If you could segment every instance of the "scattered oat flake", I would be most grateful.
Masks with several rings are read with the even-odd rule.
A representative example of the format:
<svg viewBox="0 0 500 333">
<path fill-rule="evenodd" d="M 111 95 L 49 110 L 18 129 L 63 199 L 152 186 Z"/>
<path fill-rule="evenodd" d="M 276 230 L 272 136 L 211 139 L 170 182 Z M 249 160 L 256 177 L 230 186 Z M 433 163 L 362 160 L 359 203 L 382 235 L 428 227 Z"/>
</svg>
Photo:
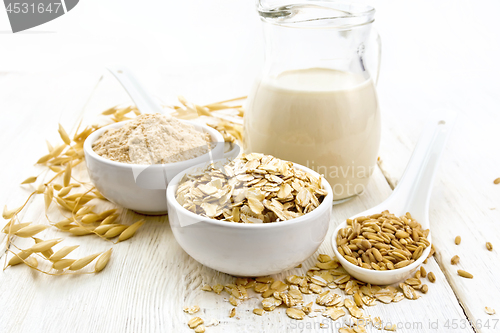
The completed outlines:
<svg viewBox="0 0 500 333">
<path fill-rule="evenodd" d="M 184 306 L 183 311 L 189 314 L 193 314 L 198 312 L 200 309 L 201 308 L 197 305 L 190 307 L 185 307 Z"/>
<path fill-rule="evenodd" d="M 340 308 L 334 307 L 330 307 L 332 308 L 329 308 L 321 314 L 324 315 L 322 316 L 328 317 L 335 321 L 336 320 L 339 318 L 344 316 L 345 315 L 345 311 Z"/>
<path fill-rule="evenodd" d="M 210 285 L 206 284 L 201 288 L 201 290 L 210 292 L 211 290 L 212 292 L 212 287 Z"/>
<path fill-rule="evenodd" d="M 203 324 L 203 320 L 199 317 L 192 317 L 188 322 L 188 326 L 192 329 L 196 328 L 197 327 L 202 324 Z"/>
<path fill-rule="evenodd" d="M 194 329 L 194 332 L 197 333 L 205 333 L 205 327 L 204 325 L 200 325 Z"/>
<path fill-rule="evenodd" d="M 389 331 L 396 331 L 397 327 L 396 324 L 387 324 L 384 328 L 384 330 Z"/>
<path fill-rule="evenodd" d="M 301 309 L 291 308 L 287 308 L 286 313 L 288 316 L 289 317 L 293 319 L 300 320 L 304 319 L 305 315 L 305 314 Z"/>
<path fill-rule="evenodd" d="M 215 293 L 220 294 L 224 288 L 225 287 L 221 284 L 217 284 L 212 287 L 212 288 Z"/>
<path fill-rule="evenodd" d="M 264 310 L 259 308 L 255 308 L 253 311 L 254 314 L 262 316 L 264 311 Z"/>
<path fill-rule="evenodd" d="M 489 307 L 485 307 L 485 312 L 489 315 L 494 315 L 496 312 L 493 308 Z"/>
<path fill-rule="evenodd" d="M 208 327 L 213 326 L 218 326 L 220 322 L 218 321 L 220 320 L 215 319 L 211 319 L 209 323 L 204 326 Z"/>
<path fill-rule="evenodd" d="M 356 333 L 352 328 L 346 327 L 342 327 L 341 329 L 340 327 L 338 332 L 341 333 Z"/>
</svg>

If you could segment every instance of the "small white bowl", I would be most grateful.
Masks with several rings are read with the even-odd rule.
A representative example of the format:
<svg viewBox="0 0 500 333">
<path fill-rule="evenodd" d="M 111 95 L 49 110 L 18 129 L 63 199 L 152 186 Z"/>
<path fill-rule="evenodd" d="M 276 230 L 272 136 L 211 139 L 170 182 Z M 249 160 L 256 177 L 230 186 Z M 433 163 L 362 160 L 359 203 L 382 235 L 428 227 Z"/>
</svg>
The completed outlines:
<svg viewBox="0 0 500 333">
<path fill-rule="evenodd" d="M 92 145 L 106 130 L 123 126 L 127 122 L 122 122 L 106 126 L 89 135 L 84 144 L 85 159 L 90 178 L 97 189 L 109 200 L 119 205 L 137 212 L 150 215 L 167 214 L 167 203 L 165 197 L 165 190 L 169 182 L 181 171 L 203 162 L 219 159 L 225 156 L 229 158 L 234 158 L 240 153 L 240 148 L 237 144 L 230 152 L 224 154 L 224 140 L 221 134 L 213 128 L 197 123 L 181 120 L 184 123 L 191 124 L 198 130 L 209 134 L 216 146 L 208 153 L 192 159 L 175 163 L 151 165 L 144 165 L 130 164 L 112 161 L 100 156 L 94 152 Z"/>
<path fill-rule="evenodd" d="M 191 168 L 177 175 L 169 184 L 167 190 L 167 197 L 170 226 L 177 241 L 184 250 L 193 258 L 204 265 L 222 272 L 238 276 L 262 276 L 277 273 L 292 268 L 301 263 L 313 254 L 323 242 L 329 228 L 333 198 L 332 190 L 328 182 L 322 179 L 322 186 L 328 193 L 321 204 L 313 211 L 302 216 L 288 221 L 260 224 L 249 224 L 221 221 L 200 216 L 185 209 L 177 201 L 175 195 L 179 183 L 185 174 L 204 170 L 207 164 L 203 164 Z M 294 164 L 297 168 L 319 177 L 317 173 L 310 169 Z M 222 166 L 226 161 L 217 161 L 216 166 Z"/>
</svg>

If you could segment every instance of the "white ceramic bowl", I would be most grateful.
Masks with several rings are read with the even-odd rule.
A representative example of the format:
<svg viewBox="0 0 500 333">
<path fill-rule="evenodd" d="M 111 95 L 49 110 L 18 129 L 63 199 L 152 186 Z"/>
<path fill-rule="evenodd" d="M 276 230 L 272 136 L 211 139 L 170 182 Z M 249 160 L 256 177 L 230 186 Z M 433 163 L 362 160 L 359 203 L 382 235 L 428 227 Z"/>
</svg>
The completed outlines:
<svg viewBox="0 0 500 333">
<path fill-rule="evenodd" d="M 246 224 L 221 221 L 200 216 L 185 209 L 176 201 L 175 194 L 180 181 L 185 174 L 203 170 L 207 164 L 202 164 L 178 174 L 169 184 L 167 190 L 167 197 L 170 226 L 177 241 L 184 250 L 197 261 L 213 269 L 236 276 L 261 276 L 278 273 L 296 266 L 312 255 L 316 251 L 323 241 L 329 228 L 333 198 L 332 190 L 329 184 L 323 178 L 322 185 L 328 193 L 321 204 L 313 211 L 303 216 L 287 221 L 262 224 Z M 316 172 L 300 165 L 294 165 L 298 168 L 319 177 Z M 216 166 L 224 165 L 224 161 L 217 161 Z"/>
<path fill-rule="evenodd" d="M 98 190 L 109 200 L 119 205 L 143 214 L 156 215 L 167 213 L 167 203 L 165 197 L 165 191 L 169 182 L 180 172 L 200 163 L 218 159 L 223 157 L 234 158 L 239 154 L 240 150 L 239 146 L 235 144 L 233 149 L 224 155 L 224 140 L 221 134 L 214 129 L 207 126 L 192 122 L 181 120 L 181 121 L 192 125 L 198 130 L 209 134 L 216 144 L 210 153 L 188 160 L 169 164 L 147 165 L 128 164 L 112 161 L 96 154 L 92 148 L 93 143 L 108 129 L 122 127 L 124 123 L 111 124 L 100 129 L 89 135 L 84 144 L 84 150 L 87 168 L 91 180 Z"/>
</svg>

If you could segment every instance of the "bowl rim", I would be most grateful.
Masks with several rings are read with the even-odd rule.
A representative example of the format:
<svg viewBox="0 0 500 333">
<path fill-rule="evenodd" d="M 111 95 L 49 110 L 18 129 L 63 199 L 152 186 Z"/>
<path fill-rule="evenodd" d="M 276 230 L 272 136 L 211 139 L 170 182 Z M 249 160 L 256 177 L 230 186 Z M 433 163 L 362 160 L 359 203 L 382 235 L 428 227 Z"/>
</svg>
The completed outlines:
<svg viewBox="0 0 500 333">
<path fill-rule="evenodd" d="M 390 270 L 369 270 L 353 264 L 348 261 L 338 252 L 336 239 L 339 231 L 347 225 L 346 220 L 338 225 L 332 234 L 332 247 L 335 255 L 341 263 L 344 268 L 346 264 L 350 269 L 351 269 L 362 274 L 368 274 L 380 277 L 390 275 L 394 275 L 397 273 L 409 272 L 416 268 L 423 263 L 428 256 L 431 250 L 431 246 L 429 246 L 423 251 L 421 256 L 411 264 L 398 269 Z M 430 241 L 430 242 L 432 246 L 432 242 Z"/>
<path fill-rule="evenodd" d="M 193 161 L 198 162 L 197 159 L 200 161 L 206 161 L 207 158 L 212 159 L 211 156 L 213 149 L 205 154 L 198 156 L 192 159 L 171 163 L 161 164 L 132 164 L 114 161 L 110 160 L 99 155 L 93 150 L 92 145 L 106 130 L 110 129 L 119 128 L 123 126 L 127 123 L 134 120 L 130 120 L 109 124 L 102 127 L 90 134 L 85 141 L 83 147 L 86 158 L 90 157 L 103 163 L 115 167 L 129 169 L 134 167 L 139 168 L 150 168 L 157 169 L 183 167 L 183 163 L 188 167 L 192 165 Z M 219 144 L 225 142 L 223 136 L 215 129 L 203 124 L 181 119 L 177 119 L 180 121 L 194 126 L 195 128 L 200 127 L 207 131 L 215 141 L 212 141 Z"/>
<path fill-rule="evenodd" d="M 319 206 L 311 212 L 299 217 L 284 221 L 269 223 L 263 223 L 255 224 L 230 222 L 213 219 L 196 214 L 186 209 L 179 204 L 175 197 L 175 192 L 177 189 L 180 181 L 184 176 L 186 174 L 194 169 L 206 166 L 207 162 L 205 162 L 191 167 L 177 174 L 168 185 L 166 191 L 167 203 L 170 203 L 174 207 L 175 211 L 181 210 L 185 214 L 194 218 L 200 219 L 200 222 L 206 222 L 214 225 L 231 228 L 250 229 L 268 229 L 284 227 L 308 221 L 312 218 L 315 218 L 325 211 L 325 209 L 332 209 L 333 203 L 333 191 L 327 180 L 323 177 L 321 177 L 321 182 L 323 189 L 326 189 L 328 193 Z M 299 164 L 293 163 L 294 167 L 318 177 L 320 176 L 317 172 Z M 221 162 L 228 159 L 219 159 L 212 162 L 214 163 Z"/>
</svg>

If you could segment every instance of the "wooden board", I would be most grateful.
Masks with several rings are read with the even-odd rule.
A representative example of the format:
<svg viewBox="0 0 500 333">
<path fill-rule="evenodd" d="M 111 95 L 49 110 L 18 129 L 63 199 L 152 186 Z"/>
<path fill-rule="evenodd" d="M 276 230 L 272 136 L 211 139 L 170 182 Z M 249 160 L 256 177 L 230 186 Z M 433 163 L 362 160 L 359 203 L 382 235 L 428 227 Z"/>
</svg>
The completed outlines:
<svg viewBox="0 0 500 333">
<path fill-rule="evenodd" d="M 500 237 L 500 185 L 493 185 L 492 180 L 500 176 L 499 132 L 498 61 L 499 2 L 488 0 L 473 2 L 452 0 L 394 1 L 372 1 L 377 9 L 376 27 L 382 37 L 383 49 L 381 77 L 377 88 L 383 115 L 383 134 L 380 152 L 381 162 L 364 194 L 355 200 L 334 207 L 331 229 L 342 220 L 386 199 L 401 177 L 426 118 L 438 107 L 455 108 L 460 116 L 445 153 L 432 195 L 430 217 L 437 256 L 425 266 L 436 274 L 437 282 L 429 285 L 429 293 L 418 300 L 368 308 L 368 314 L 400 324 L 399 332 L 496 332 L 500 330 L 499 315 L 487 316 L 483 307 L 488 306 L 500 311 L 500 291 L 497 284 Z M 32 164 L 46 152 L 44 138 L 58 143 L 57 122 L 74 131 L 79 118 L 92 123 L 100 111 L 116 104 L 131 102 L 118 83 L 100 69 L 104 61 L 123 61 L 132 68 L 156 96 L 169 103 L 179 94 L 200 103 L 245 95 L 258 70 L 258 59 L 263 54 L 260 27 L 253 3 L 220 1 L 217 6 L 201 0 L 189 2 L 165 3 L 157 12 L 136 12 L 137 7 L 123 5 L 119 15 L 88 28 L 91 33 L 84 36 L 71 30 L 70 22 L 56 33 L 44 34 L 3 35 L 0 80 L 0 151 L 3 161 L 0 176 L 0 202 L 13 207 L 20 205 L 31 188 L 18 186 L 22 180 L 39 172 Z M 185 326 L 189 316 L 182 312 L 182 306 L 200 305 L 202 318 L 220 320 L 220 326 L 206 328 L 208 332 L 336 332 L 335 327 L 318 328 L 324 317 L 304 320 L 302 329 L 279 309 L 260 318 L 250 312 L 259 302 L 254 298 L 239 306 L 235 318 L 227 317 L 231 306 L 222 297 L 198 289 L 204 283 L 230 282 L 231 278 L 200 265 L 184 253 L 175 241 L 165 217 L 148 217 L 146 225 L 131 240 L 114 246 L 114 254 L 106 270 L 97 275 L 51 277 L 32 272 L 22 265 L 0 272 L 0 293 L 3 302 L 0 311 L 0 332 L 193 332 Z M 108 249 L 112 245 L 99 239 L 64 236 L 64 245 L 82 244 L 73 255 L 80 256 Z M 41 198 L 37 198 L 23 217 L 25 221 L 43 222 Z M 115 7 L 101 5 L 71 14 L 92 12 L 115 13 Z M 132 223 L 143 216 L 124 210 L 121 214 L 124 223 Z M 56 71 L 57 63 L 69 65 L 68 59 L 91 71 L 72 68 Z M 457 267 L 474 273 L 474 279 L 468 280 L 456 276 Z M 49 46 L 57 45 L 67 61 L 49 52 Z M 292 273 L 301 273 L 316 260 L 311 258 Z M 332 253 L 328 237 L 319 252 Z M 461 259 L 459 266 L 451 266 L 450 259 L 456 253 Z M 32 45 L 46 50 L 31 56 Z M 452 240 L 461 234 L 463 244 L 456 246 Z M 493 252 L 485 251 L 485 241 L 493 243 Z M 43 237 L 62 236 L 50 229 Z M 23 73 L 13 71 L 27 68 L 38 72 Z M 73 49 L 75 42 L 85 45 Z M 146 33 L 139 33 L 144 24 Z"/>
<path fill-rule="evenodd" d="M 0 313 L 0 332 L 29 332 L 39 330 L 49 332 L 67 332 L 76 327 L 83 331 L 132 332 L 144 331 L 153 332 L 193 332 L 185 325 L 191 316 L 181 312 L 184 306 L 198 305 L 202 308 L 199 315 L 209 323 L 213 318 L 221 322 L 218 326 L 207 328 L 207 332 L 253 332 L 257 331 L 276 332 L 286 331 L 293 332 L 311 327 L 311 331 L 326 332 L 337 332 L 335 323 L 322 317 L 308 318 L 299 323 L 288 318 L 282 308 L 261 317 L 252 314 L 252 309 L 259 306 L 260 298 L 254 297 L 238 307 L 236 317 L 229 318 L 230 305 L 225 294 L 217 295 L 199 290 L 203 284 L 230 283 L 233 278 L 203 266 L 191 259 L 175 242 L 166 217 L 147 217 L 147 222 L 131 240 L 113 246 L 114 253 L 107 269 L 95 276 L 90 275 L 51 277 L 32 272 L 26 267 L 20 266 L 9 268 L 1 274 L 0 292 L 10 301 Z M 373 317 L 378 316 L 399 326 L 398 332 L 430 332 L 434 331 L 429 323 L 438 323 L 440 332 L 454 332 L 452 328 L 443 327 L 448 319 L 454 319 L 465 324 L 463 332 L 473 331 L 445 276 L 435 261 L 430 260 L 426 268 L 436 274 L 437 282 L 429 285 L 429 293 L 416 301 L 403 300 L 399 303 L 389 305 L 379 304 L 365 312 Z M 352 215 L 384 200 L 392 191 L 381 172 L 377 169 L 365 193 L 354 200 L 334 207 L 332 223 L 328 236 L 318 252 L 332 254 L 330 237 L 335 225 Z M 94 89 L 87 89 L 85 93 L 89 100 L 85 102 L 85 122 L 92 122 L 100 111 L 115 104 L 130 102 L 119 86 L 109 75 L 97 76 L 91 82 Z M 112 245 L 94 237 L 73 237 L 50 230 L 46 237 L 65 237 L 64 245 L 82 244 L 73 255 L 77 257 L 106 250 Z M 30 205 L 30 210 L 26 217 L 41 221 L 42 198 L 36 198 Z M 282 278 L 290 274 L 302 274 L 316 261 L 314 256 L 303 263 L 303 268 L 280 274 L 276 278 Z M 124 209 L 121 213 L 122 223 L 129 224 L 144 217 Z M 9 202 L 15 205 L 27 192 L 12 184 L 14 194 Z M 17 183 L 31 173 L 30 168 L 17 172 Z M 14 96 L 10 108 L 23 108 L 20 97 Z M 73 129 L 80 115 L 75 112 L 73 122 L 66 127 Z M 53 100 L 46 100 L 41 107 L 49 108 Z M 27 131 L 23 134 L 38 137 L 36 131 Z M 31 153 L 37 157 L 43 149 Z M 319 328 L 320 323 L 326 324 L 326 328 Z M 63 78 L 59 84 L 68 84 Z M 35 129 L 37 123 L 28 123 Z"/>
</svg>

